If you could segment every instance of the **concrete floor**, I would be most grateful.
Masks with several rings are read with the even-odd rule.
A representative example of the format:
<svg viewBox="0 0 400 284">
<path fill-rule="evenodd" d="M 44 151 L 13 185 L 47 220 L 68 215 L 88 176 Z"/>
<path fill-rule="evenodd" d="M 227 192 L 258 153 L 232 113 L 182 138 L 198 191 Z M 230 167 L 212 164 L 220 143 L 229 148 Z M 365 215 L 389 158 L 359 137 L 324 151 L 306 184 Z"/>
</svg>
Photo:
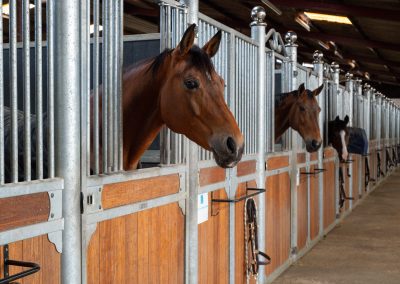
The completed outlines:
<svg viewBox="0 0 400 284">
<path fill-rule="evenodd" d="M 298 284 L 320 284 L 343 283 L 355 284 L 359 283 L 366 284 L 400 284 L 400 170 L 398 170 L 389 177 L 358 206 L 354 210 L 347 218 L 333 230 L 307 254 L 279 277 L 273 284 L 291 283 Z"/>
</svg>

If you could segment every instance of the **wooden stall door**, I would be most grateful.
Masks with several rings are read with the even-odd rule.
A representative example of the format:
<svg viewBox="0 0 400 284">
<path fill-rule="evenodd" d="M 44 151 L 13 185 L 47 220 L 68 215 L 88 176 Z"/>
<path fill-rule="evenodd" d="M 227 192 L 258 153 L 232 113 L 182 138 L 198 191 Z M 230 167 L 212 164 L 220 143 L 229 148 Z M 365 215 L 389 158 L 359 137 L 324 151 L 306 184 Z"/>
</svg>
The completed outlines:
<svg viewBox="0 0 400 284">
<path fill-rule="evenodd" d="M 298 228 L 297 237 L 297 246 L 299 251 L 305 247 L 307 242 L 308 234 L 308 179 L 309 179 L 308 175 L 302 174 L 300 177 L 300 183 L 297 187 L 297 200 L 298 216 L 297 220 L 298 224 L 297 223 Z M 300 172 L 306 172 L 306 168 L 299 168 Z"/>
<path fill-rule="evenodd" d="M 319 176 L 317 175 L 313 175 L 309 177 L 310 187 L 310 239 L 313 240 L 318 236 L 319 232 L 319 189 L 319 182 L 318 184 Z M 319 173 L 322 174 L 324 173 Z"/>
<path fill-rule="evenodd" d="M 335 170 L 335 162 L 332 161 L 328 162 L 324 162 L 324 167 L 326 170 L 324 174 L 324 181 L 323 183 L 324 187 L 323 191 L 324 201 L 324 214 L 323 219 L 324 229 L 326 229 L 335 222 L 336 217 L 335 190 L 336 192 Z"/>
</svg>

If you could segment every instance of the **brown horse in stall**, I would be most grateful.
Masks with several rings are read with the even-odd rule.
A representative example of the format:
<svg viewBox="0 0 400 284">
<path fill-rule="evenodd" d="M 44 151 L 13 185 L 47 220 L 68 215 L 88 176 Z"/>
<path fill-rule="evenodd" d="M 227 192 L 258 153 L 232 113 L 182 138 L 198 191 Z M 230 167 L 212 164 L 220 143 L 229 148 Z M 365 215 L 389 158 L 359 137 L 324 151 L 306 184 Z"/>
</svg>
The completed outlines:
<svg viewBox="0 0 400 284">
<path fill-rule="evenodd" d="M 347 146 L 349 142 L 349 131 L 347 126 L 349 122 L 349 118 L 346 114 L 345 119 L 341 121 L 338 115 L 334 120 L 328 122 L 328 144 L 331 144 L 333 148 L 337 151 L 340 161 L 343 162 L 347 161 L 348 157 L 348 153 Z"/>
<path fill-rule="evenodd" d="M 125 170 L 135 169 L 141 156 L 158 134 L 164 124 L 175 132 L 183 134 L 202 147 L 213 152 L 216 163 L 220 166 L 226 168 L 233 167 L 240 161 L 244 146 L 244 139 L 235 119 L 224 100 L 224 80 L 216 73 L 211 59 L 218 51 L 221 39 L 220 31 L 201 48 L 194 44 L 196 24 L 192 24 L 185 32 L 178 46 L 173 49 L 167 49 L 157 56 L 132 67 L 123 74 L 123 165 Z"/>
<path fill-rule="evenodd" d="M 321 135 L 318 123 L 318 115 L 321 110 L 315 97 L 319 95 L 323 88 L 323 85 L 312 91 L 305 89 L 304 84 L 301 84 L 297 90 L 287 93 L 277 95 L 275 103 L 275 140 L 279 139 L 286 130 L 290 127 L 297 131 L 301 136 L 305 142 L 307 152 L 314 152 L 318 150 L 322 143 Z"/>
</svg>

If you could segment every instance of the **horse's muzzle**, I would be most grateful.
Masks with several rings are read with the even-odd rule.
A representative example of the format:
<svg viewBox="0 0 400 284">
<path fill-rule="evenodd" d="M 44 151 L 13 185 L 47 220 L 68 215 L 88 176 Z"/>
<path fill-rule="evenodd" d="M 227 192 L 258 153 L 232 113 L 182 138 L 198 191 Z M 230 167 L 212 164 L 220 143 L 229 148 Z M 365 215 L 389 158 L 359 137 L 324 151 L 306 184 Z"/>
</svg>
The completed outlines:
<svg viewBox="0 0 400 284">
<path fill-rule="evenodd" d="M 322 143 L 322 141 L 318 141 L 313 139 L 314 140 L 310 140 L 306 141 L 306 148 L 307 152 L 316 152 L 320 147 Z"/>
<path fill-rule="evenodd" d="M 235 166 L 241 159 L 243 153 L 244 145 L 243 141 L 240 143 L 234 138 L 230 136 L 220 136 L 212 139 L 211 146 L 215 161 L 220 167 L 227 168 L 231 168 Z"/>
</svg>

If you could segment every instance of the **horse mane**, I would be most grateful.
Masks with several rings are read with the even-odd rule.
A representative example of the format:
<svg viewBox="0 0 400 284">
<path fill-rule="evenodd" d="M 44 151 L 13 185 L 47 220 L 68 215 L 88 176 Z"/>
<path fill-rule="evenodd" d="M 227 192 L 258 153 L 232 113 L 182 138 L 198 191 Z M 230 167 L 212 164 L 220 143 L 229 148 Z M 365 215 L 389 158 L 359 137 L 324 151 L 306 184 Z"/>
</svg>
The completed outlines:
<svg viewBox="0 0 400 284">
<path fill-rule="evenodd" d="M 279 107 L 282 102 L 288 97 L 297 95 L 297 90 L 294 90 L 294 91 L 287 93 L 281 93 L 275 96 L 275 107 Z M 310 90 L 306 89 L 306 93 L 308 98 L 310 98 L 310 99 L 314 97 L 313 93 Z"/>
<path fill-rule="evenodd" d="M 204 72 L 211 73 L 215 70 L 214 65 L 207 53 L 197 46 L 195 44 L 189 51 L 189 56 L 188 63 L 190 67 L 197 68 L 200 72 Z M 154 56 L 153 61 L 149 67 L 154 77 L 157 74 L 165 60 L 170 57 L 174 49 L 166 49 L 155 57 Z"/>
</svg>

